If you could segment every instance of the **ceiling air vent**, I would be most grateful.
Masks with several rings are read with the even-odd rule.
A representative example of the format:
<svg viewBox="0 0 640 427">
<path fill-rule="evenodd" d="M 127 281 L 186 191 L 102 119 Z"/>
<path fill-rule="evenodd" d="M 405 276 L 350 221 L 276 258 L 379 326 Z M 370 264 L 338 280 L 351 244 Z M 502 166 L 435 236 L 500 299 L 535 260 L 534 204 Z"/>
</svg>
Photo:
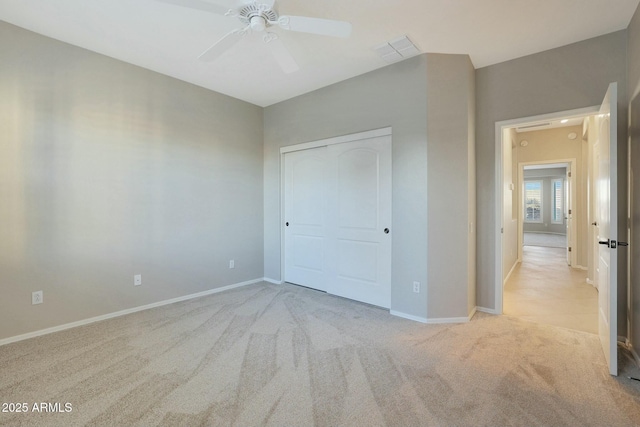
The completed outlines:
<svg viewBox="0 0 640 427">
<path fill-rule="evenodd" d="M 529 125 L 517 127 L 517 131 L 522 131 L 520 130 L 535 128 L 539 127 L 550 126 L 551 124 L 551 122 L 548 122 L 544 123 L 540 123 Z"/>
<path fill-rule="evenodd" d="M 389 63 L 397 62 L 410 57 L 415 56 L 421 53 L 420 51 L 407 36 L 403 36 L 375 47 L 374 49 L 382 59 Z"/>
</svg>

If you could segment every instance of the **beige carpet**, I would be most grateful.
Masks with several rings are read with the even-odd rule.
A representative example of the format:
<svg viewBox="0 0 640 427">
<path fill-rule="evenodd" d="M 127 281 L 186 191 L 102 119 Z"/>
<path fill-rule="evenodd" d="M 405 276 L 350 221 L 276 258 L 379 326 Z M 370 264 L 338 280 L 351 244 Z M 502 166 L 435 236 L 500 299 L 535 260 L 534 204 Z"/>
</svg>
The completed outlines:
<svg viewBox="0 0 640 427">
<path fill-rule="evenodd" d="M 504 288 L 503 309 L 504 314 L 518 317 L 522 319 L 598 334 L 598 294 L 596 289 L 586 282 L 587 272 L 569 267 L 566 262 L 564 249 L 542 247 L 524 246 L 522 263 L 516 266 Z"/>
<path fill-rule="evenodd" d="M 523 246 L 539 246 L 543 247 L 566 248 L 567 246 L 566 242 L 567 240 L 567 236 L 558 234 L 548 233 L 543 233 L 523 232 Z"/>
<path fill-rule="evenodd" d="M 323 425 L 332 426 L 631 426 L 640 424 L 640 384 L 623 377 L 609 377 L 596 336 L 507 317 L 478 313 L 470 323 L 454 325 L 425 325 L 391 316 L 383 310 L 291 285 L 274 285 L 262 283 L 0 347 L 0 394 L 3 402 L 46 402 L 71 403 L 71 413 L 0 413 L 0 425 L 181 426 Z M 632 375 L 640 376 L 626 357 L 620 361 Z"/>
</svg>

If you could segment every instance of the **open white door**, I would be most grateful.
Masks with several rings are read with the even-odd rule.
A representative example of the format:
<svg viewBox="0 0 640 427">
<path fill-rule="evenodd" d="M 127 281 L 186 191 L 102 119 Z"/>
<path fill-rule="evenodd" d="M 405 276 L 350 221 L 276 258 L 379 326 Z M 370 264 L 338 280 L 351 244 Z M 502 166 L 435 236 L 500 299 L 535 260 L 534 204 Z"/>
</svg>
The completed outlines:
<svg viewBox="0 0 640 427">
<path fill-rule="evenodd" d="M 565 201 L 564 199 L 565 207 L 566 233 L 566 257 L 567 263 L 570 267 L 572 264 L 571 258 L 572 244 L 572 239 L 573 237 L 571 231 L 572 231 L 573 213 L 572 215 L 573 209 L 571 201 L 572 201 L 571 170 L 571 163 L 569 163 L 566 168 L 566 172 L 564 189 Z"/>
<path fill-rule="evenodd" d="M 611 375 L 617 375 L 617 238 L 617 100 L 617 83 L 612 83 L 609 87 L 596 120 L 596 127 L 598 131 L 599 158 L 597 186 L 598 224 L 598 235 L 599 249 L 598 253 L 599 327 L 600 340 Z"/>
</svg>

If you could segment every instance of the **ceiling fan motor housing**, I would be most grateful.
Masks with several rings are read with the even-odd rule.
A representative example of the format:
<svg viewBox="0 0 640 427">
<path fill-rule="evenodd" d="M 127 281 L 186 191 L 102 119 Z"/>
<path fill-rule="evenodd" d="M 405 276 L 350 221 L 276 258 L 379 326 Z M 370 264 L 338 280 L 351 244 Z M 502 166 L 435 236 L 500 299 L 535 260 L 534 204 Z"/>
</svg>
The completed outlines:
<svg viewBox="0 0 640 427">
<path fill-rule="evenodd" d="M 262 31 L 267 27 L 269 22 L 277 22 L 278 18 L 278 14 L 272 9 L 267 9 L 262 5 L 255 3 L 251 3 L 241 8 L 238 13 L 238 17 L 243 24 L 250 25 L 253 30 L 258 31 Z"/>
</svg>

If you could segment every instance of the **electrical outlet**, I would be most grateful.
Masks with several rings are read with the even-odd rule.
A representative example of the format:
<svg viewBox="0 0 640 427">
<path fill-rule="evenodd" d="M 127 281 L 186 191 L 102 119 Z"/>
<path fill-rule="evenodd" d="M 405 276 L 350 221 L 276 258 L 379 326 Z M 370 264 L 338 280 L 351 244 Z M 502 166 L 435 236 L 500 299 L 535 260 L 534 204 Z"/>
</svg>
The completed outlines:
<svg viewBox="0 0 640 427">
<path fill-rule="evenodd" d="M 413 292 L 415 293 L 419 293 L 420 291 L 420 282 L 414 281 L 413 284 Z"/>
<path fill-rule="evenodd" d="M 235 268 L 235 264 L 234 260 L 230 260 L 229 263 L 229 268 L 231 269 Z"/>
<path fill-rule="evenodd" d="M 140 274 L 136 275 L 134 275 L 134 286 L 140 286 L 142 283 L 142 279 Z"/>
<path fill-rule="evenodd" d="M 39 290 L 41 291 L 38 291 L 32 292 L 32 305 L 41 304 L 43 303 L 43 291 Z"/>
</svg>

